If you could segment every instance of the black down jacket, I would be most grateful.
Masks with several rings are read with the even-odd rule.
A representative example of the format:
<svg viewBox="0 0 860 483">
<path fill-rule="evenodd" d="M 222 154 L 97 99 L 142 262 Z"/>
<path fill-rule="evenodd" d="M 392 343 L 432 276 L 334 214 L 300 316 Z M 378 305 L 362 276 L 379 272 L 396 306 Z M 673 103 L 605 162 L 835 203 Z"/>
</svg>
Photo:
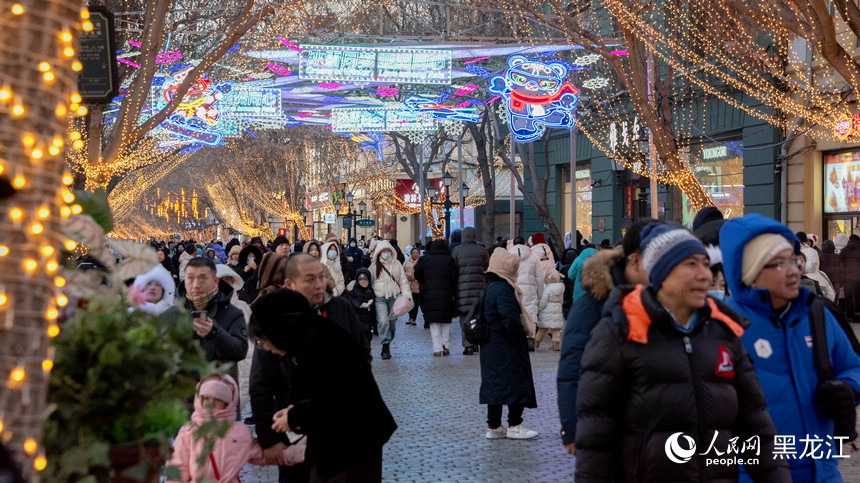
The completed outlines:
<svg viewBox="0 0 860 483">
<path fill-rule="evenodd" d="M 490 272 L 485 276 L 488 284 L 484 302 L 483 313 L 491 330 L 488 342 L 482 345 L 480 350 L 481 380 L 479 399 L 480 404 L 508 405 L 519 404 L 529 408 L 537 408 L 535 391 L 526 335 L 520 316 L 521 310 L 513 287 L 495 273 Z"/>
<path fill-rule="evenodd" d="M 848 287 L 853 287 L 856 291 L 860 286 L 860 240 L 850 240 L 842 250 L 840 254 L 843 269 L 842 278 L 843 283 Z"/>
<path fill-rule="evenodd" d="M 771 482 L 791 481 L 786 460 L 773 457 L 775 429 L 749 356 L 739 338 L 748 322 L 726 305 L 712 299 L 697 313 L 698 319 L 691 333 L 686 334 L 677 329 L 670 315 L 658 301 L 652 288 L 621 286 L 614 289 L 605 304 L 604 317 L 595 328 L 584 352 L 577 402 L 578 420 L 575 439 L 577 448 L 576 481 L 660 481 L 738 481 L 738 466 L 733 464 L 706 464 L 706 458 L 726 457 L 731 438 L 736 438 L 738 451 L 747 440 L 759 442 L 760 452 L 750 451 L 740 454 L 741 458 L 758 457 L 759 464 L 745 465 L 753 480 Z M 667 448 L 675 448 L 680 462 L 670 461 Z M 697 448 L 688 456 L 690 437 Z M 681 439 L 673 446 L 667 443 L 670 438 Z"/>
<path fill-rule="evenodd" d="M 486 249 L 476 243 L 476 232 L 474 227 L 467 227 L 462 230 L 462 243 L 452 250 L 452 256 L 458 267 L 458 273 L 455 296 L 458 314 L 463 315 L 467 314 L 484 289 L 485 283 L 485 274 L 489 264 L 489 254 Z"/>
<path fill-rule="evenodd" d="M 420 305 L 426 323 L 451 323 L 453 317 L 457 315 L 454 299 L 455 287 L 458 275 L 457 265 L 449 252 L 447 241 L 444 239 L 434 240 L 429 254 L 419 259 L 415 267 L 415 278 L 419 281 L 421 297 Z"/>
</svg>

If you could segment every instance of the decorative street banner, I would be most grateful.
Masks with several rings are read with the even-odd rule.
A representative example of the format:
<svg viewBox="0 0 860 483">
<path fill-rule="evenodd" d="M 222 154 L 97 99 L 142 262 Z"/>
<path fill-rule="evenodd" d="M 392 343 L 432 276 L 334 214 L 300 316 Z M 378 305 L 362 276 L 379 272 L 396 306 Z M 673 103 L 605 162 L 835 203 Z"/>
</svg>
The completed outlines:
<svg viewBox="0 0 860 483">
<path fill-rule="evenodd" d="M 343 81 L 360 82 L 386 82 L 412 84 L 433 84 L 450 85 L 452 77 L 452 51 L 436 49 L 418 49 L 334 46 L 302 45 L 299 57 L 299 79 L 304 80 Z"/>
<path fill-rule="evenodd" d="M 566 80 L 569 70 L 567 64 L 558 61 L 542 62 L 531 61 L 523 55 L 513 55 L 508 58 L 508 67 L 504 74 L 492 77 L 487 90 L 505 98 L 507 102 L 510 128 L 516 142 L 529 142 L 540 138 L 546 127 L 554 127 L 571 129 L 575 122 L 574 112 L 578 99 L 579 90 Z"/>
<path fill-rule="evenodd" d="M 331 110 L 332 131 L 341 133 L 356 132 L 380 132 L 433 131 L 439 128 L 438 121 L 428 114 L 423 114 L 398 106 L 367 108 L 337 108 Z"/>
</svg>

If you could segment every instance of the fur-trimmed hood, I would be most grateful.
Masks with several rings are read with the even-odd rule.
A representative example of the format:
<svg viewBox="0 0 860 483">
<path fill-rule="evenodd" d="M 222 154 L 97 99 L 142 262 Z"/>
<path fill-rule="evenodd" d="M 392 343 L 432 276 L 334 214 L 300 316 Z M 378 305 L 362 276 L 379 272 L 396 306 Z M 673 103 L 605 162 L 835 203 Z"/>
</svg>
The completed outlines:
<svg viewBox="0 0 860 483">
<path fill-rule="evenodd" d="M 618 279 L 618 274 L 615 273 L 618 263 L 624 260 L 624 255 L 621 246 L 610 250 L 602 250 L 589 257 L 583 264 L 582 275 L 582 285 L 595 299 L 602 300 L 606 298 L 612 290 L 618 283 L 623 281 Z"/>
</svg>

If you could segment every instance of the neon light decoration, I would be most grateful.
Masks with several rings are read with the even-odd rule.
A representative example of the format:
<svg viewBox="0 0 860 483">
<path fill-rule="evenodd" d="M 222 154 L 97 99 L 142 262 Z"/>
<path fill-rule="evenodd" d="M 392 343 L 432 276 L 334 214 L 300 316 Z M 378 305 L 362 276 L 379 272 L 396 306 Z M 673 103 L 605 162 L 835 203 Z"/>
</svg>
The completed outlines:
<svg viewBox="0 0 860 483">
<path fill-rule="evenodd" d="M 488 91 L 506 98 L 509 117 L 510 128 L 516 142 L 529 142 L 540 138 L 547 127 L 572 128 L 575 122 L 574 111 L 579 95 L 579 90 L 566 80 L 568 69 L 563 63 L 552 61 L 546 63 L 531 61 L 521 55 L 513 55 L 508 58 L 505 74 L 492 77 L 488 86 Z"/>
<path fill-rule="evenodd" d="M 124 58 L 118 58 L 117 60 L 118 62 L 126 64 L 136 68 L 140 68 L 140 65 L 134 62 Z"/>
<path fill-rule="evenodd" d="M 473 84 L 469 84 L 456 90 L 453 95 L 460 96 L 464 96 L 473 92 L 478 89 L 478 86 Z"/>
<path fill-rule="evenodd" d="M 389 87 L 378 87 L 376 93 L 377 95 L 385 97 L 390 97 L 397 96 L 399 92 L 399 88 Z"/>
<path fill-rule="evenodd" d="M 464 68 L 466 71 L 476 76 L 483 77 L 488 77 L 492 75 L 490 71 L 480 66 L 472 65 L 466 65 Z"/>
<path fill-rule="evenodd" d="M 611 53 L 609 54 L 620 56 L 624 56 L 628 55 L 628 51 L 626 50 L 614 50 L 609 52 Z"/>
<path fill-rule="evenodd" d="M 327 82 L 323 83 L 320 83 L 318 86 L 319 88 L 326 89 L 330 90 L 337 89 L 343 86 L 342 84 L 335 82 Z"/>
<path fill-rule="evenodd" d="M 602 77 L 594 78 L 586 80 L 582 83 L 582 87 L 585 88 L 594 90 L 603 88 L 609 85 L 610 82 L 608 78 Z"/>
<path fill-rule="evenodd" d="M 488 59 L 491 57 L 489 56 L 483 56 L 485 57 L 481 57 L 469 60 L 470 61 L 465 61 L 464 64 L 465 65 L 477 62 Z"/>
<path fill-rule="evenodd" d="M 375 153 L 378 161 L 384 161 L 384 153 L 383 148 L 389 143 L 384 140 L 384 135 L 378 132 L 369 134 L 359 133 L 340 133 L 348 137 L 353 141 L 358 142 L 362 150 L 373 150 Z"/>
<path fill-rule="evenodd" d="M 410 109 L 416 112 L 433 116 L 435 120 L 447 121 L 480 122 L 481 115 L 475 107 L 465 107 L 469 105 L 468 101 L 458 106 L 444 105 L 438 104 L 432 99 L 412 95 L 407 97 L 403 103 Z"/>
<path fill-rule="evenodd" d="M 279 42 L 280 41 L 290 49 L 300 53 L 304 50 L 300 48 L 288 39 L 282 37 L 278 37 Z"/>
<path fill-rule="evenodd" d="M 182 52 L 175 50 L 160 52 L 156 57 L 156 63 L 163 64 L 171 64 L 181 59 L 182 57 Z"/>
<path fill-rule="evenodd" d="M 299 78 L 303 80 L 347 81 L 352 82 L 379 82 L 450 85 L 452 76 L 453 55 L 451 50 L 391 48 L 302 45 L 299 57 Z"/>
<path fill-rule="evenodd" d="M 289 76 L 291 73 L 289 69 L 279 64 L 274 63 L 270 62 L 265 66 L 273 72 L 285 76 Z"/>
<path fill-rule="evenodd" d="M 126 42 L 133 46 L 140 48 L 142 45 L 141 43 L 136 41 L 130 40 L 129 40 Z"/>
<path fill-rule="evenodd" d="M 382 107 L 358 108 L 337 108 L 331 110 L 332 131 L 341 133 L 352 132 L 432 131 L 437 130 L 439 126 L 438 121 L 428 114 L 415 112 L 400 105 L 393 105 Z"/>
</svg>

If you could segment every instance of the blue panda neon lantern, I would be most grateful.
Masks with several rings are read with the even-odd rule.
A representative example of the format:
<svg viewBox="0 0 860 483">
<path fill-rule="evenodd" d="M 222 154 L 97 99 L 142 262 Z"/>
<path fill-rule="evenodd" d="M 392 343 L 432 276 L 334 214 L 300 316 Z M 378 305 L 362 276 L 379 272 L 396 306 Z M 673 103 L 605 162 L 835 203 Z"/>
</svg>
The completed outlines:
<svg viewBox="0 0 860 483">
<path fill-rule="evenodd" d="M 568 66 L 564 63 L 555 61 L 545 62 L 535 62 L 522 55 L 513 55 L 508 58 L 508 67 L 503 75 L 496 75 L 489 80 L 488 91 L 505 98 L 509 115 L 509 126 L 516 142 L 524 143 L 539 139 L 547 127 L 554 127 L 572 129 L 575 123 L 574 111 L 579 97 L 579 90 L 566 80 L 568 73 Z"/>
</svg>

